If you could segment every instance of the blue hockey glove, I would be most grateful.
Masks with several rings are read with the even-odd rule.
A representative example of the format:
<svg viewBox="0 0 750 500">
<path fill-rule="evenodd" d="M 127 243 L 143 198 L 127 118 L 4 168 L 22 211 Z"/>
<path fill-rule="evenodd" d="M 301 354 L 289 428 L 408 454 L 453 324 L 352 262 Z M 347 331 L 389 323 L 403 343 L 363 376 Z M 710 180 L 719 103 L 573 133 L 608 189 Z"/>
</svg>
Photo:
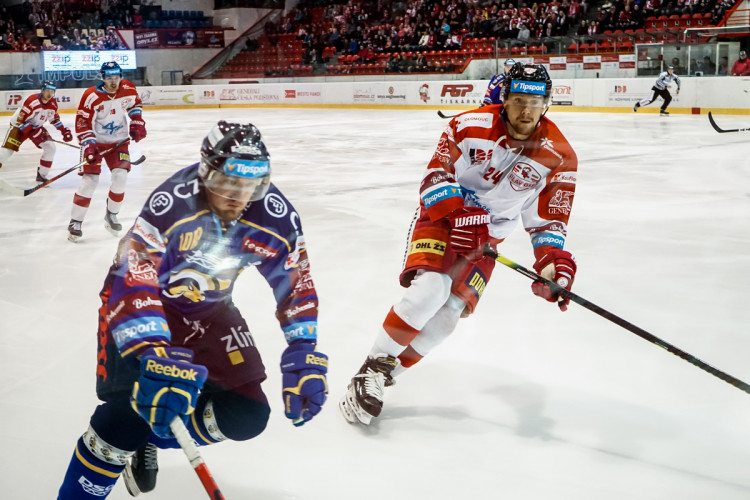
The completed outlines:
<svg viewBox="0 0 750 500">
<path fill-rule="evenodd" d="M 148 349 L 141 358 L 141 376 L 134 386 L 131 398 L 131 406 L 143 419 L 147 421 L 156 435 L 163 438 L 173 437 L 169 425 L 176 416 L 180 416 L 184 421 L 194 411 L 199 391 L 207 378 L 208 372 L 204 366 L 192 364 L 193 352 L 185 348 L 168 347 Z"/>
<path fill-rule="evenodd" d="M 326 376 L 328 364 L 328 357 L 324 354 L 315 351 L 315 345 L 311 343 L 298 341 L 288 346 L 282 354 L 281 363 L 283 394 L 286 417 L 292 420 L 295 426 L 301 426 L 319 413 L 327 397 L 327 383 Z"/>
</svg>

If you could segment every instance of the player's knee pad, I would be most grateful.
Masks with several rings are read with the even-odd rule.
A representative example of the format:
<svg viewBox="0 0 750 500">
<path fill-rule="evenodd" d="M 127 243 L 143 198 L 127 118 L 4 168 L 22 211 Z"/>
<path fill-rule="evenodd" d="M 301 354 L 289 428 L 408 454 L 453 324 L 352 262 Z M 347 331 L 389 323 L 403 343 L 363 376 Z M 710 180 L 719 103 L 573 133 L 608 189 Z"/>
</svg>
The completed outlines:
<svg viewBox="0 0 750 500">
<path fill-rule="evenodd" d="M 234 392 L 222 392 L 211 397 L 213 415 L 215 419 L 216 430 L 229 440 L 242 441 L 251 439 L 259 435 L 265 430 L 270 414 L 270 407 L 267 401 L 248 398 Z"/>
<path fill-rule="evenodd" d="M 412 341 L 410 345 L 417 353 L 423 357 L 427 355 L 432 349 L 444 341 L 454 330 L 458 322 L 465 307 L 464 301 L 455 295 L 451 295 L 446 302 L 422 329 L 417 337 Z"/>
<path fill-rule="evenodd" d="M 424 271 L 420 270 L 400 300 L 393 308 L 395 313 L 410 326 L 419 330 L 433 317 L 449 298 L 452 282 L 450 276 L 432 271 Z"/>
<path fill-rule="evenodd" d="M 110 191 L 114 193 L 123 193 L 125 190 L 128 171 L 123 168 L 116 168 L 111 170 L 111 186 Z"/>
<path fill-rule="evenodd" d="M 56 146 L 54 142 L 48 140 L 42 143 L 41 146 L 42 151 L 41 160 L 48 161 L 53 161 L 56 150 Z"/>
<path fill-rule="evenodd" d="M 4 163 L 13 155 L 14 151 L 10 149 L 2 147 L 0 147 L 0 166 Z"/>
<path fill-rule="evenodd" d="M 91 198 L 97 187 L 99 180 L 100 175 L 96 174 L 84 174 L 82 177 L 81 183 L 77 191 L 77 194 L 83 197 L 87 198 Z"/>
</svg>

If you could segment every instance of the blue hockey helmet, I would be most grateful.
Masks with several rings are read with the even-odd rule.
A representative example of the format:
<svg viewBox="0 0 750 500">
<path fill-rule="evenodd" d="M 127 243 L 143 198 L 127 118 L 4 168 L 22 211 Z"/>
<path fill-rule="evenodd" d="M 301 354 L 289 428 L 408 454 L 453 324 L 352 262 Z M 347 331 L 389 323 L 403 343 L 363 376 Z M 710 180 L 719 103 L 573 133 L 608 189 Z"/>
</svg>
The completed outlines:
<svg viewBox="0 0 750 500">
<path fill-rule="evenodd" d="M 504 66 L 514 66 L 516 63 L 514 59 L 508 59 L 504 62 Z"/>
<path fill-rule="evenodd" d="M 46 80 L 42 82 L 40 90 L 43 91 L 48 89 L 51 90 L 56 91 L 57 87 L 55 83 L 49 80 Z"/>
<path fill-rule="evenodd" d="M 260 131 L 252 124 L 229 123 L 222 120 L 215 125 L 204 139 L 201 148 L 201 159 L 198 174 L 206 189 L 215 194 L 228 198 L 246 200 L 250 202 L 262 199 L 268 190 L 270 183 L 270 155 L 261 138 Z"/>
</svg>

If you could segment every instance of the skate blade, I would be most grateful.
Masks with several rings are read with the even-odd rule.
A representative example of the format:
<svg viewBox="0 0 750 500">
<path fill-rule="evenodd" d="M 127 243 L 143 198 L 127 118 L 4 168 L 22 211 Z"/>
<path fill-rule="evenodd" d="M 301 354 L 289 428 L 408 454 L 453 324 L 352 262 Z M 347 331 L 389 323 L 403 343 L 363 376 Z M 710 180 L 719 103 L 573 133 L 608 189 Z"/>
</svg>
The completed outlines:
<svg viewBox="0 0 750 500">
<path fill-rule="evenodd" d="M 77 243 L 82 237 L 83 236 L 78 236 L 71 234 L 69 234 L 68 237 L 68 241 L 75 243 Z"/>
<path fill-rule="evenodd" d="M 119 230 L 114 229 L 113 227 L 105 222 L 104 228 L 111 234 L 115 236 L 119 236 L 120 234 L 121 229 Z"/>
<path fill-rule="evenodd" d="M 130 464 L 127 464 L 122 474 L 123 479 L 127 490 L 130 495 L 134 497 L 138 496 L 141 492 L 133 476 L 132 471 Z"/>
<path fill-rule="evenodd" d="M 356 403 L 349 391 L 341 400 L 339 404 L 340 411 L 344 417 L 349 423 L 354 424 L 358 422 L 364 425 L 369 425 L 373 417 L 362 409 L 358 408 Z"/>
</svg>

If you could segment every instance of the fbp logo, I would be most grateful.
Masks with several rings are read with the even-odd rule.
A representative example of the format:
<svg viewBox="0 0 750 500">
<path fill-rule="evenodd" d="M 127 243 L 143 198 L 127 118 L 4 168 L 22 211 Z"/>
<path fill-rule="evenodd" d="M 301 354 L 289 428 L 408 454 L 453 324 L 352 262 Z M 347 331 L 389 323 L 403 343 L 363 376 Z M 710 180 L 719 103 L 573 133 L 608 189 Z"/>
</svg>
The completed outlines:
<svg viewBox="0 0 750 500">
<path fill-rule="evenodd" d="M 450 85 L 443 85 L 441 97 L 445 97 L 447 94 L 454 98 L 459 97 L 463 97 L 474 89 L 472 84 L 458 84 L 454 85 L 448 84 Z"/>
</svg>

